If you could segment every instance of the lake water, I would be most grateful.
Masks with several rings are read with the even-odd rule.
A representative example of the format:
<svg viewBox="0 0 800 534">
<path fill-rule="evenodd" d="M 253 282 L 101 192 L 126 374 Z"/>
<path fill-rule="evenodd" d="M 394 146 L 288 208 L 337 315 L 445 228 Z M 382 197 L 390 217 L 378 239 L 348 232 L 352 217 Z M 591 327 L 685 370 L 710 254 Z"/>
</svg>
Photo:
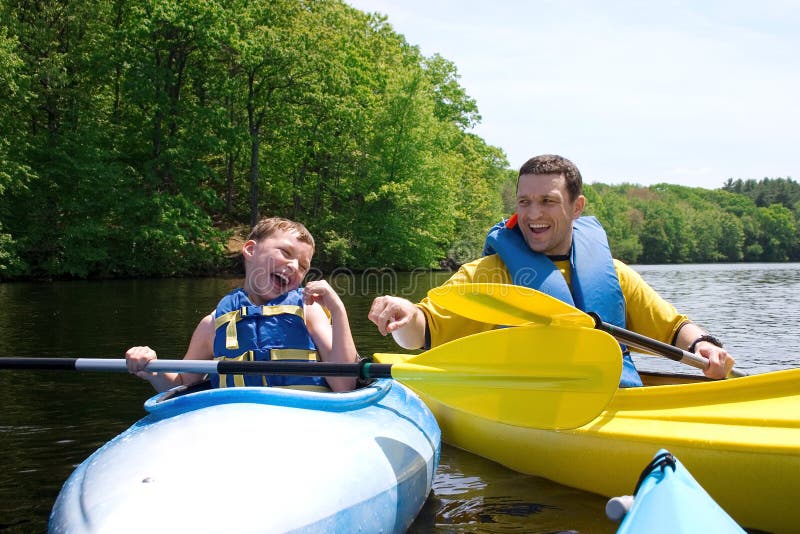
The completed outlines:
<svg viewBox="0 0 800 534">
<path fill-rule="evenodd" d="M 144 415 L 142 403 L 153 393 L 148 384 L 125 374 L 60 372 L 0 371 L 0 532 L 45 532 L 50 509 L 64 481 L 75 467 L 101 445 Z M 0 284 L 0 356 L 118 358 L 131 345 L 149 344 L 164 357 L 181 357 L 197 320 L 212 310 L 219 297 L 240 283 L 238 279 L 194 279 Z M 708 330 L 720 336 L 742 370 L 753 373 L 796 367 L 800 364 L 800 302 L 800 264 L 718 264 L 674 266 L 633 266 L 666 298 Z M 613 532 L 616 526 L 604 517 L 605 498 L 511 471 L 495 463 L 445 445 L 432 494 L 411 531 L 417 533 L 484 532 Z M 385 273 L 335 277 L 332 281 L 346 303 L 360 353 L 401 352 L 389 338 L 382 338 L 366 317 L 372 299 L 379 294 L 398 294 L 416 301 L 449 274 L 420 272 L 399 274 Z M 636 358 L 640 368 L 691 373 L 695 370 L 655 356 L 641 356 Z"/>
</svg>

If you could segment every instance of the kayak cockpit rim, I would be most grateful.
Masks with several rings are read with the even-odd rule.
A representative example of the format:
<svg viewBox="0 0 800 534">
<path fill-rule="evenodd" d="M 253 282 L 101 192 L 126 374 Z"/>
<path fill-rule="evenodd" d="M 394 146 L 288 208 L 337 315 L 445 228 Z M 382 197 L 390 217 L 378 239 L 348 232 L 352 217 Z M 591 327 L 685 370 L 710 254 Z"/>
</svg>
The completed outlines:
<svg viewBox="0 0 800 534">
<path fill-rule="evenodd" d="M 158 417 L 169 417 L 173 415 L 220 404 L 241 403 L 263 404 L 313 408 L 329 411 L 347 411 L 357 409 L 377 402 L 387 394 L 395 381 L 389 379 L 378 379 L 365 386 L 348 392 L 312 391 L 301 389 L 270 387 L 248 387 L 214 388 L 205 381 L 189 386 L 180 386 L 158 394 L 145 401 L 144 407 L 147 412 Z"/>
</svg>

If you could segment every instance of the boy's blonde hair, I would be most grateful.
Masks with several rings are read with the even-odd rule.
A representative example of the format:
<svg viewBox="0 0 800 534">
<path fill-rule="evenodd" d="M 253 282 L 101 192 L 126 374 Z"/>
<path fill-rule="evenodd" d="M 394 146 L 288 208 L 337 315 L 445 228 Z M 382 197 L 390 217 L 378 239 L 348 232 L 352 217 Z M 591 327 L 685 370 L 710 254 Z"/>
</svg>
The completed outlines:
<svg viewBox="0 0 800 534">
<path fill-rule="evenodd" d="M 313 237 L 306 227 L 301 223 L 287 219 L 278 217 L 262 218 L 251 231 L 248 236 L 248 240 L 260 241 L 272 235 L 275 231 L 280 230 L 292 233 L 301 241 L 310 245 L 313 253 L 315 247 L 315 243 Z"/>
</svg>

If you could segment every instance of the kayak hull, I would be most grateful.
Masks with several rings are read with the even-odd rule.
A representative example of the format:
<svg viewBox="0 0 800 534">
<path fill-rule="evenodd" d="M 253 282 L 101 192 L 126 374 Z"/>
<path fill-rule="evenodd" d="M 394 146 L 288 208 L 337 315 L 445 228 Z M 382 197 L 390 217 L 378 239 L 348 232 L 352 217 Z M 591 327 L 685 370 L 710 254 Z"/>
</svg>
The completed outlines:
<svg viewBox="0 0 800 534">
<path fill-rule="evenodd" d="M 50 532 L 136 532 L 159 531 L 228 532 L 404 532 L 413 521 L 429 494 L 440 454 L 440 431 L 431 413 L 413 392 L 392 380 L 380 380 L 368 387 L 350 393 L 324 393 L 274 388 L 244 388 L 214 389 L 171 398 L 159 394 L 145 403 L 149 415 L 103 446 L 77 467 L 64 486 L 55 503 L 49 522 Z"/>
<path fill-rule="evenodd" d="M 662 448 L 656 455 L 653 460 L 645 469 L 635 494 L 633 504 L 617 530 L 617 534 L 633 534 L 645 532 L 649 534 L 745 534 L 744 530 L 715 502 L 679 460 Z"/>
<path fill-rule="evenodd" d="M 795 504 L 800 491 L 800 370 L 786 370 L 721 381 L 702 381 L 619 390 L 605 410 L 589 423 L 577 429 L 556 431 L 506 425 L 468 414 L 432 399 L 423 397 L 437 417 L 445 442 L 492 460 L 519 472 L 544 477 L 561 484 L 610 497 L 627 493 L 635 484 L 642 468 L 659 449 L 666 448 L 681 460 L 713 498 L 743 527 L 776 532 L 794 532 L 800 523 L 800 508 Z M 661 382 L 678 382 L 680 376 L 668 377 Z"/>
</svg>

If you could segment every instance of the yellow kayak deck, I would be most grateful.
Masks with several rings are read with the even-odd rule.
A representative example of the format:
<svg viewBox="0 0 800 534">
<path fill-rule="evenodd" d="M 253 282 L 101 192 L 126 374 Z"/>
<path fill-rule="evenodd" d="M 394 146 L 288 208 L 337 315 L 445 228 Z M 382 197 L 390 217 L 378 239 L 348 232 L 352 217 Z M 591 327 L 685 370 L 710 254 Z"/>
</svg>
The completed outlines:
<svg viewBox="0 0 800 534">
<path fill-rule="evenodd" d="M 646 387 L 618 390 L 607 408 L 588 424 L 574 430 L 545 430 L 506 425 L 469 415 L 422 396 L 436 416 L 447 443 L 492 460 L 520 472 L 544 477 L 562 484 L 607 496 L 629 494 L 636 484 L 641 470 L 659 449 L 666 448 L 681 460 L 713 498 L 743 527 L 776 532 L 796 531 L 800 523 L 800 506 L 796 505 L 800 492 L 800 368 L 720 381 L 695 380 L 678 375 L 643 375 Z"/>
</svg>

